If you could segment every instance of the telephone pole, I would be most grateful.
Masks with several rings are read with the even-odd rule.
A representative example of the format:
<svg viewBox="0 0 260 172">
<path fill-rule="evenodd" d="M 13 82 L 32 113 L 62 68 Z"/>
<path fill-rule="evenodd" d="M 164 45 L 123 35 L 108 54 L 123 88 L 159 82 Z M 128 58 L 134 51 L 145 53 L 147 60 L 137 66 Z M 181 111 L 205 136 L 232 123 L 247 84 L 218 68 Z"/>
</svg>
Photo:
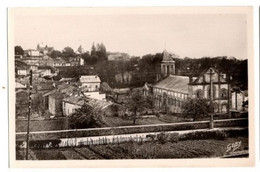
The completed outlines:
<svg viewBox="0 0 260 172">
<path fill-rule="evenodd" d="M 214 94 L 213 90 L 214 92 L 213 87 L 212 76 L 213 72 L 211 67 L 209 73 L 210 71 L 210 124 L 209 128 L 212 129 L 214 128 L 214 122 L 213 115 L 214 111 L 213 104 L 213 94 Z"/>
<path fill-rule="evenodd" d="M 31 100 L 32 83 L 32 70 L 30 70 L 30 76 L 29 91 L 29 104 L 28 108 L 29 108 L 28 114 L 27 127 L 27 139 L 26 154 L 26 160 L 28 160 L 29 148 L 29 136 L 30 124 L 31 108 L 32 101 Z"/>
</svg>

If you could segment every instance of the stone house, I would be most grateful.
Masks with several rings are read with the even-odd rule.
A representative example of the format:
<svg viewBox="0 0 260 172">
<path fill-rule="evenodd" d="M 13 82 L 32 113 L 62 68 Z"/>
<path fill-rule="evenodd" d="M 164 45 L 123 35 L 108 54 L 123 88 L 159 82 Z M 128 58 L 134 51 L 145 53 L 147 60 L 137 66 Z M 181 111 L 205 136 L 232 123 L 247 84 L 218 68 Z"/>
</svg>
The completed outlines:
<svg viewBox="0 0 260 172">
<path fill-rule="evenodd" d="M 81 76 L 79 79 L 79 83 L 82 85 L 79 87 L 84 87 L 88 90 L 85 91 L 99 91 L 100 87 L 101 80 L 100 79 L 97 75 L 83 75 L 85 76 Z"/>
</svg>

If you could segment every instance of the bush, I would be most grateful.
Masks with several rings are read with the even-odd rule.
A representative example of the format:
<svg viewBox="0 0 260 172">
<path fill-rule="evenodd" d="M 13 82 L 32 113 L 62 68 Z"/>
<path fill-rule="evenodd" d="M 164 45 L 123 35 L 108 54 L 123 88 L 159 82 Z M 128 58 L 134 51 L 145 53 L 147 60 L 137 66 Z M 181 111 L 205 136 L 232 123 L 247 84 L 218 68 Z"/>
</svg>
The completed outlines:
<svg viewBox="0 0 260 172">
<path fill-rule="evenodd" d="M 228 135 L 225 131 L 217 131 L 216 134 L 216 139 L 219 140 L 223 140 L 227 139 Z"/>
<path fill-rule="evenodd" d="M 29 144 L 30 148 L 47 148 L 45 147 L 50 148 L 58 148 L 59 146 L 59 142 L 60 144 L 61 140 L 55 139 L 53 140 L 38 140 L 30 141 Z"/>
<path fill-rule="evenodd" d="M 164 144 L 168 141 L 169 135 L 167 133 L 164 132 L 157 134 L 156 138 L 157 136 L 157 140 L 160 144 Z"/>
<path fill-rule="evenodd" d="M 177 143 L 179 140 L 179 134 L 177 133 L 172 133 L 168 135 L 170 136 L 169 139 L 171 140 L 168 140 L 172 143 Z"/>
<path fill-rule="evenodd" d="M 223 140 L 227 138 L 228 137 L 228 133 L 227 135 L 226 131 L 220 131 L 218 130 L 212 131 L 208 130 L 210 131 L 198 131 L 190 133 L 184 134 L 180 137 L 179 136 L 179 140 L 183 141 L 188 140 L 201 140 L 210 139 Z"/>
</svg>

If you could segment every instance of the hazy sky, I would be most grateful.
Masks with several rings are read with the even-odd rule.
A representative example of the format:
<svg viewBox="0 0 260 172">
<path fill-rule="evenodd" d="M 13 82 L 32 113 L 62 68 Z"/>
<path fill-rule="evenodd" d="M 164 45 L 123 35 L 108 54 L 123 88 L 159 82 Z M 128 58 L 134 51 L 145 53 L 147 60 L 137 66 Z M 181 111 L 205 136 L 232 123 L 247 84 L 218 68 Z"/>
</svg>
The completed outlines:
<svg viewBox="0 0 260 172">
<path fill-rule="evenodd" d="M 38 43 L 42 43 L 53 47 L 58 50 L 62 50 L 64 47 L 69 46 L 76 50 L 81 44 L 84 49 L 89 51 L 93 42 L 98 43 L 103 42 L 106 47 L 107 51 L 116 51 L 129 53 L 131 55 L 141 56 L 150 53 L 162 52 L 165 48 L 170 52 L 177 54 L 181 57 L 185 57 L 198 58 L 204 56 L 233 56 L 237 58 L 243 59 L 247 58 L 247 36 L 246 15 L 238 14 L 160 14 L 152 15 L 148 14 L 134 15 L 132 14 L 124 15 L 55 15 L 21 15 L 16 17 L 14 21 L 14 41 L 15 45 L 20 45 L 25 49 L 31 48 L 35 49 Z"/>
</svg>

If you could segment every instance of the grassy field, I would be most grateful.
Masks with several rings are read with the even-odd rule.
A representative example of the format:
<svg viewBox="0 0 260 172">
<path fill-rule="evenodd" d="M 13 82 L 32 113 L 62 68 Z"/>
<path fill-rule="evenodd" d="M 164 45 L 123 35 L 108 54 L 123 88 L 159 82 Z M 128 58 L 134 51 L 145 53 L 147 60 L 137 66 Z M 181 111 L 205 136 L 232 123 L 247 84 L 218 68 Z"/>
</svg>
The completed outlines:
<svg viewBox="0 0 260 172">
<path fill-rule="evenodd" d="M 248 137 L 239 137 L 237 138 L 228 138 L 225 140 L 196 140 L 180 141 L 176 143 L 166 142 L 168 143 L 162 144 L 156 142 L 152 142 L 138 143 L 134 142 L 118 144 L 102 145 L 94 145 L 86 147 L 70 148 L 48 149 L 39 149 L 31 150 L 36 158 L 36 159 L 41 160 L 49 160 L 82 159 L 165 159 L 169 158 L 173 159 L 178 158 L 206 158 L 219 157 L 224 156 L 228 145 L 236 142 L 241 141 L 241 146 L 235 151 L 243 150 L 248 147 Z"/>
</svg>

